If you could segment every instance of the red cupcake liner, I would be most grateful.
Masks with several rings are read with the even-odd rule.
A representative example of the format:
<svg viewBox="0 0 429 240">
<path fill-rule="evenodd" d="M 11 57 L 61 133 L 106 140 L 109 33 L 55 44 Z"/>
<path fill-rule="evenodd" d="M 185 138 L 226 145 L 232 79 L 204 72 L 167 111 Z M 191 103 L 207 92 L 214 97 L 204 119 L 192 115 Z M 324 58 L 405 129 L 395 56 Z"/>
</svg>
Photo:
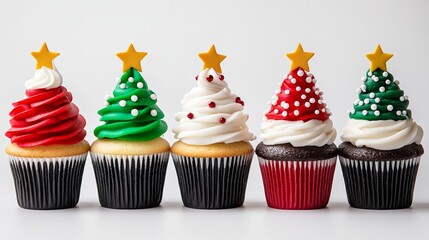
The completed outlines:
<svg viewBox="0 0 429 240">
<path fill-rule="evenodd" d="M 264 185 L 266 200 L 269 207 L 280 209 L 313 209 L 324 208 L 328 204 L 331 192 L 333 179 L 336 163 L 336 157 L 324 160 L 303 161 L 269 160 L 259 157 L 259 161 Z"/>
</svg>

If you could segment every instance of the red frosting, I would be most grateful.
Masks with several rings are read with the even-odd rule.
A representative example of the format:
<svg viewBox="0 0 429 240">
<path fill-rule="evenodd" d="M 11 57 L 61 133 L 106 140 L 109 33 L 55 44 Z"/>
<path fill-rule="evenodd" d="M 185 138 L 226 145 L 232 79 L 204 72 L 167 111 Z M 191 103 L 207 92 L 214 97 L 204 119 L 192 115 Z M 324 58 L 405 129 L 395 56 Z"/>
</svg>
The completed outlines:
<svg viewBox="0 0 429 240">
<path fill-rule="evenodd" d="M 319 89 L 315 87 L 315 77 L 307 73 L 300 67 L 289 73 L 283 81 L 280 91 L 274 96 L 269 112 L 265 115 L 269 119 L 276 120 L 299 121 L 297 120 L 307 121 L 312 119 L 327 120 L 330 115 L 329 111 L 326 107 L 326 104 L 322 102 L 323 98 L 323 94 Z M 302 73 L 302 76 L 298 76 L 298 72 Z"/>
<path fill-rule="evenodd" d="M 11 120 L 10 119 L 11 128 L 6 132 L 6 136 L 10 138 L 12 143 L 16 144 L 20 147 L 27 147 L 53 145 L 68 145 L 77 143 L 84 139 L 86 132 L 84 129 L 86 122 L 82 115 L 80 115 L 78 107 L 72 103 L 72 94 L 63 86 L 52 89 L 48 89 L 26 90 L 27 98 L 17 102 L 13 103 L 14 109 L 10 112 Z"/>
</svg>

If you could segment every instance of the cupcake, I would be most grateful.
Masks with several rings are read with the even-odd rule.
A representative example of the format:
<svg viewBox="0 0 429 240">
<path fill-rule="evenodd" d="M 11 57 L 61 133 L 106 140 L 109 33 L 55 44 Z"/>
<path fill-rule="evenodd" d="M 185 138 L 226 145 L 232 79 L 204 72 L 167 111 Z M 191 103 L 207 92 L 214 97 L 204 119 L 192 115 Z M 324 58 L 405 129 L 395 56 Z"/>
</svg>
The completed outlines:
<svg viewBox="0 0 429 240">
<path fill-rule="evenodd" d="M 292 61 L 290 72 L 285 77 L 269 104 L 269 108 L 266 112 L 261 128 L 261 140 L 256 149 L 262 175 L 267 205 L 272 208 L 283 209 L 311 209 L 324 208 L 328 203 L 331 191 L 337 156 L 337 149 L 334 143 L 336 132 L 332 122 L 329 118 L 331 114 L 323 100 L 323 92 L 315 87 L 316 79 L 309 71 L 308 62 L 315 53 L 304 52 L 300 43 L 295 52 L 286 55 Z"/>
<path fill-rule="evenodd" d="M 198 85 L 183 97 L 182 104 L 183 111 L 177 113 L 175 117 L 178 124 L 173 130 L 175 137 L 179 140 L 172 145 L 171 151 L 177 173 L 183 203 L 187 207 L 201 209 L 219 209 L 239 207 L 243 204 L 249 171 L 253 154 L 253 148 L 249 141 L 255 138 L 246 125 L 248 115 L 243 113 L 244 101 L 236 95 L 232 94 L 222 74 L 220 63 L 227 57 L 217 53 L 214 44 L 208 52 L 198 54 L 204 63 L 203 71 L 196 78 Z"/>
<path fill-rule="evenodd" d="M 62 84 L 62 77 L 52 62 L 60 53 L 50 52 L 45 42 L 39 52 L 32 52 L 33 57 L 37 60 L 36 72 L 33 78 L 25 82 L 26 92 L 27 97 L 13 104 L 13 109 L 10 113 L 10 121 L 11 127 L 5 134 L 12 142 L 5 148 L 10 160 L 10 164 L 14 180 L 18 205 L 23 208 L 36 210 L 72 208 L 78 203 L 83 173 L 89 145 L 84 139 L 86 135 L 84 128 L 86 124 L 85 120 L 79 113 L 78 107 L 72 103 L 72 95 Z"/>
<path fill-rule="evenodd" d="M 355 101 L 353 108 L 349 113 L 350 118 L 342 132 L 341 138 L 343 142 L 339 147 L 339 156 L 344 178 L 349 205 L 356 208 L 373 209 L 397 209 L 410 207 L 412 203 L 414 186 L 421 156 L 424 151 L 420 143 L 423 135 L 423 129 L 412 120 L 411 111 L 407 108 L 409 103 L 408 98 L 399 87 L 399 82 L 387 71 L 386 62 L 394 55 L 383 52 L 379 44 L 374 52 L 366 55 L 370 62 L 370 68 L 362 79 L 363 83 L 357 91 L 359 99 Z"/>
<path fill-rule="evenodd" d="M 170 146 L 167 141 L 160 137 L 166 132 L 167 126 L 163 119 L 164 115 L 157 105 L 157 95 L 149 89 L 147 84 L 141 74 L 141 60 L 148 54 L 144 52 L 137 52 L 131 43 L 128 51 L 116 54 L 123 62 L 123 75 L 117 79 L 117 84 L 112 96 L 106 95 L 105 107 L 98 111 L 101 121 L 106 122 L 94 130 L 94 134 L 98 139 L 91 146 L 90 152 L 96 179 L 100 204 L 104 207 L 118 209 L 134 209 L 156 207 L 161 203 Z"/>
</svg>

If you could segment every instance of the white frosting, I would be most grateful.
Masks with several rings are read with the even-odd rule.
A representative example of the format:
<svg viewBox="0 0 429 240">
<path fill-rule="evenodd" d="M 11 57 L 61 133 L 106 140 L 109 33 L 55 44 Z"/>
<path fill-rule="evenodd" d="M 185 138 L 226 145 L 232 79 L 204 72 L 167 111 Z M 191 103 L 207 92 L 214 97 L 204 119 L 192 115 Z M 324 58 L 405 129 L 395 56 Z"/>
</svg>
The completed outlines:
<svg viewBox="0 0 429 240">
<path fill-rule="evenodd" d="M 254 140 L 255 136 L 250 132 L 246 124 L 249 115 L 243 113 L 243 106 L 235 101 L 236 95 L 232 94 L 226 82 L 220 80 L 218 74 L 211 68 L 202 71 L 199 75 L 196 87 L 186 94 L 181 102 L 183 110 L 175 115 L 178 125 L 172 130 L 176 138 L 187 144 L 198 145 L 207 145 L 217 143 L 229 143 Z M 210 82 L 205 79 L 208 75 L 213 75 L 213 80 Z M 213 108 L 208 107 L 210 102 L 214 102 L 217 106 Z M 188 118 L 189 113 L 193 113 L 193 119 Z M 226 119 L 225 123 L 220 122 L 221 117 Z"/>
<path fill-rule="evenodd" d="M 50 89 L 60 87 L 62 84 L 62 77 L 61 75 L 55 67 L 52 69 L 42 66 L 43 67 L 37 70 L 36 70 L 35 74 L 33 78 L 26 81 L 25 83 L 25 87 L 27 90 L 34 89 Z"/>
<path fill-rule="evenodd" d="M 373 121 L 349 119 L 346 126 L 342 132 L 341 138 L 343 142 L 349 142 L 358 147 L 364 146 L 380 150 L 389 150 L 398 149 L 404 146 L 414 143 L 420 144 L 423 134 L 423 129 L 419 126 L 411 119 L 395 121 L 393 120 L 385 120 Z"/>
<path fill-rule="evenodd" d="M 333 122 L 329 119 L 324 121 L 313 119 L 305 122 L 303 121 L 269 120 L 264 121 L 261 125 L 261 132 L 260 136 L 266 145 L 282 144 L 289 143 L 295 147 L 312 146 L 316 146 L 320 147 L 334 142 L 336 135 L 336 131 L 333 127 Z"/>
</svg>

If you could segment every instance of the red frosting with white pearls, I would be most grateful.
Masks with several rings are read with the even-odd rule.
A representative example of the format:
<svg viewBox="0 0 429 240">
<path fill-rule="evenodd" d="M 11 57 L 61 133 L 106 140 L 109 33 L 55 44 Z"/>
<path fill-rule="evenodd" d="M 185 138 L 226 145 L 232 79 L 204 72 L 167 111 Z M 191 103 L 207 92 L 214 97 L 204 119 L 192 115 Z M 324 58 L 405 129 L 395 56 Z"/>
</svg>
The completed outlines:
<svg viewBox="0 0 429 240">
<path fill-rule="evenodd" d="M 305 71 L 299 67 L 289 73 L 283 81 L 280 90 L 278 90 L 270 103 L 270 108 L 266 114 L 267 119 L 276 120 L 299 121 L 306 121 L 314 119 L 323 121 L 329 119 L 330 114 L 329 110 L 323 102 L 323 92 L 315 87 L 316 80 L 312 74 Z"/>
</svg>

